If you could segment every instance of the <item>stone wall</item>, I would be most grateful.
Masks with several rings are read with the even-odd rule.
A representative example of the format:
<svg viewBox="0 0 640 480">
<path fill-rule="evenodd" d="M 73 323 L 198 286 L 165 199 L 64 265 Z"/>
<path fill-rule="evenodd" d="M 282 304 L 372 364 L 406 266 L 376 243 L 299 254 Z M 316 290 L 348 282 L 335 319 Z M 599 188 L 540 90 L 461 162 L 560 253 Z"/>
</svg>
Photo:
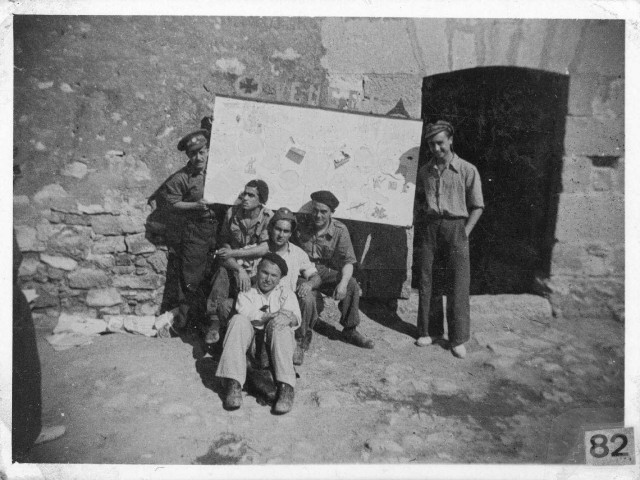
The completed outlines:
<svg viewBox="0 0 640 480">
<path fill-rule="evenodd" d="M 37 307 L 52 313 L 61 309 L 108 313 L 155 313 L 163 294 L 167 252 L 162 237 L 148 233 L 144 225 L 151 210 L 146 200 L 167 176 L 185 164 L 186 157 L 175 149 L 179 137 L 199 126 L 200 119 L 211 112 L 215 93 L 365 112 L 388 113 L 401 98 L 411 117 L 420 118 L 422 81 L 426 76 L 480 66 L 501 65 L 533 68 L 570 75 L 569 115 L 566 126 L 565 159 L 551 275 L 543 281 L 557 310 L 569 316 L 623 311 L 624 261 L 624 122 L 624 25 L 623 21 L 571 20 L 522 20 L 160 17 L 69 17 L 15 16 L 14 161 L 23 165 L 24 177 L 14 187 L 14 224 L 25 259 L 21 272 L 25 287 L 38 290 Z"/>
</svg>

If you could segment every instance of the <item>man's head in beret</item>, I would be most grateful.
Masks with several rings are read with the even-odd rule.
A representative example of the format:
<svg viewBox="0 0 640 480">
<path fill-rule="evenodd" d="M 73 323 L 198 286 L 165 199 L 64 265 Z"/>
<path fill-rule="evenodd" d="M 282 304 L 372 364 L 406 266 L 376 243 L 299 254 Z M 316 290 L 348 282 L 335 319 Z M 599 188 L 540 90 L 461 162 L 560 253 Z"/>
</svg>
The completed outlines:
<svg viewBox="0 0 640 480">
<path fill-rule="evenodd" d="M 441 164 L 450 161 L 453 157 L 453 149 L 452 149 L 454 129 L 450 123 L 442 120 L 440 120 L 434 123 L 430 123 L 425 126 L 425 139 L 431 153 L 435 158 L 436 162 L 441 163 Z"/>
<path fill-rule="evenodd" d="M 284 206 L 276 211 L 269 224 L 269 235 L 271 243 L 277 247 L 278 249 L 285 246 L 288 242 L 293 232 L 297 226 L 297 221 L 293 212 Z"/>
<path fill-rule="evenodd" d="M 310 195 L 313 202 L 312 209 L 312 216 L 317 232 L 327 227 L 331 220 L 332 215 L 339 204 L 339 202 L 335 195 L 329 191 L 317 191 Z"/>
<path fill-rule="evenodd" d="M 263 293 L 267 293 L 277 286 L 281 278 L 288 274 L 288 268 L 285 260 L 276 253 L 269 252 L 263 256 L 257 267 L 257 288 Z"/>
<path fill-rule="evenodd" d="M 181 139 L 178 144 L 178 150 L 185 152 L 189 158 L 189 163 L 193 169 L 199 172 L 204 171 L 208 160 L 209 132 L 205 130 L 198 130 L 188 134 Z"/>
</svg>

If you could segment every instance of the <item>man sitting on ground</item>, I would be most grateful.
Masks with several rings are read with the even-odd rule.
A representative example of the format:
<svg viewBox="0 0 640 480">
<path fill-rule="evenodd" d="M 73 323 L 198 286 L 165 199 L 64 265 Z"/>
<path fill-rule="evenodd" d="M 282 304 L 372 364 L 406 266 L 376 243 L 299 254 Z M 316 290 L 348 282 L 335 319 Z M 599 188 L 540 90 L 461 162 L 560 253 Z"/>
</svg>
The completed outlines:
<svg viewBox="0 0 640 480">
<path fill-rule="evenodd" d="M 348 342 L 360 347 L 370 349 L 374 348 L 374 342 L 366 337 L 355 329 L 360 324 L 359 309 L 360 290 L 356 280 L 352 277 L 356 259 L 349 233 L 346 226 L 341 222 L 332 218 L 333 213 L 339 204 L 338 200 L 330 191 L 318 191 L 311 194 L 311 198 L 313 202 L 311 222 L 300 225 L 297 231 L 297 242 L 308 255 L 317 268 L 322 284 L 319 290 L 339 301 L 339 307 L 341 314 L 340 323 L 343 327 L 343 339 Z M 315 301 L 311 306 L 315 310 L 309 316 L 310 325 L 303 327 L 310 332 L 318 317 Z"/>
<path fill-rule="evenodd" d="M 207 303 L 207 314 L 210 319 L 210 327 L 205 336 L 205 343 L 210 344 L 218 342 L 221 323 L 227 320 L 232 304 L 232 299 L 240 292 L 247 292 L 251 286 L 251 278 L 255 273 L 255 267 L 258 261 L 268 250 L 268 235 L 267 226 L 273 214 L 265 205 L 268 199 L 269 192 L 268 185 L 262 180 L 251 180 L 246 185 L 240 196 L 242 202 L 229 208 L 226 214 L 222 225 L 218 243 L 221 247 L 216 252 L 216 260 L 212 282 L 212 288 Z"/>
<path fill-rule="evenodd" d="M 289 273 L 281 279 L 281 283 L 288 285 L 291 290 L 296 292 L 302 316 L 302 325 L 295 331 L 296 347 L 293 361 L 294 365 L 302 365 L 304 357 L 304 352 L 308 349 L 311 338 L 311 328 L 317 319 L 316 292 L 321 285 L 322 281 L 314 264 L 310 260 L 308 255 L 300 247 L 288 242 L 297 226 L 296 218 L 292 211 L 284 207 L 277 210 L 269 224 L 269 250 L 279 255 L 286 261 Z"/>
<path fill-rule="evenodd" d="M 289 412 L 293 406 L 296 375 L 292 360 L 295 346 L 294 331 L 301 323 L 299 306 L 295 296 L 286 283 L 281 283 L 281 278 L 288 274 L 287 263 L 278 255 L 269 251 L 260 261 L 254 287 L 238 294 L 235 310 L 237 314 L 232 317 L 224 339 L 222 355 L 215 375 L 226 380 L 225 396 L 223 402 L 224 408 L 230 410 L 239 408 L 242 403 L 242 386 L 246 380 L 247 364 L 246 354 L 255 336 L 255 329 L 266 329 L 265 341 L 269 349 L 278 391 L 274 412 L 280 414 Z"/>
</svg>

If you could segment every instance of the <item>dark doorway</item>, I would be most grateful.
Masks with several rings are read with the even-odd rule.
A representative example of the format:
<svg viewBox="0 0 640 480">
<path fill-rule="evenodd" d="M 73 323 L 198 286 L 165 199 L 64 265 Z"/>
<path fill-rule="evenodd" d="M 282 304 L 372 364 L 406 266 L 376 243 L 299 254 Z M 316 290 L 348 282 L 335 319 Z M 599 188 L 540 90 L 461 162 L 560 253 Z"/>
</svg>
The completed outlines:
<svg viewBox="0 0 640 480">
<path fill-rule="evenodd" d="M 470 239 L 472 282 L 472 294 L 532 293 L 536 275 L 548 276 L 557 214 L 557 195 L 559 191 L 568 96 L 568 76 L 529 69 L 509 67 L 483 67 L 426 77 L 423 83 L 422 117 L 425 124 L 440 119 L 448 120 L 455 126 L 454 149 L 458 155 L 476 165 L 481 175 L 485 204 L 485 210 Z M 423 144 L 420 156 L 420 167 L 428 160 L 428 148 Z M 414 266 L 420 253 L 415 249 Z"/>
</svg>

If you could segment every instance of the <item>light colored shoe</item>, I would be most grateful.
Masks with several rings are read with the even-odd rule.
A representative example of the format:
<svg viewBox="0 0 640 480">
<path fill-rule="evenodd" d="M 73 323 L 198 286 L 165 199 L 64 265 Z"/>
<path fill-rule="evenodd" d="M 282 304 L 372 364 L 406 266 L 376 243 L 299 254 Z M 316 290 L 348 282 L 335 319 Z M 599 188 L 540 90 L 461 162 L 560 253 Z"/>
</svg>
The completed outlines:
<svg viewBox="0 0 640 480">
<path fill-rule="evenodd" d="M 465 346 L 463 344 L 452 347 L 451 350 L 454 356 L 461 359 L 466 357 L 466 350 Z"/>
<path fill-rule="evenodd" d="M 422 347 L 431 345 L 435 343 L 441 339 L 441 337 L 437 337 L 423 336 L 424 337 L 420 337 L 416 340 L 415 345 Z"/>
<path fill-rule="evenodd" d="M 43 426 L 39 435 L 36 439 L 34 443 L 36 445 L 48 442 L 56 439 L 64 435 L 66 431 L 66 427 L 63 425 L 58 425 L 54 426 Z"/>
</svg>

